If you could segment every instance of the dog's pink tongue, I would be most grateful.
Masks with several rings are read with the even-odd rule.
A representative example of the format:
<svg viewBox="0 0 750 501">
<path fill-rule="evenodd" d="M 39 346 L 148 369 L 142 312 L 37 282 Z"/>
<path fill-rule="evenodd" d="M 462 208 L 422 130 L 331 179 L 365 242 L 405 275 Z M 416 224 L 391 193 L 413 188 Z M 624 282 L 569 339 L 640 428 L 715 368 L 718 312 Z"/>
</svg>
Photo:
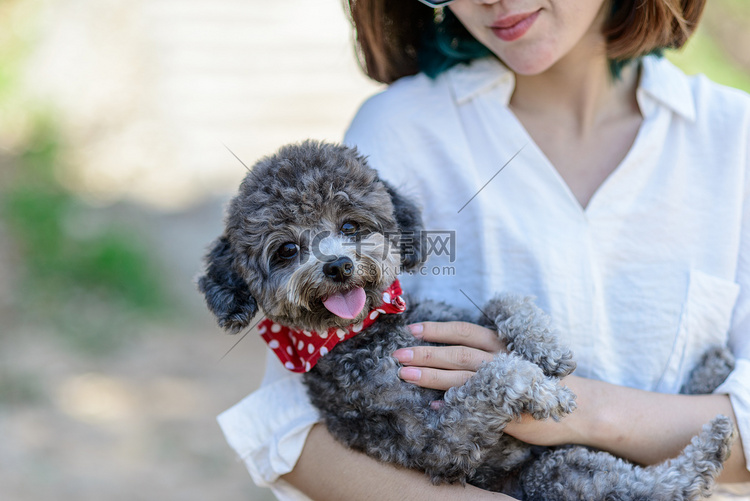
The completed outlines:
<svg viewBox="0 0 750 501">
<path fill-rule="evenodd" d="M 364 307 L 366 299 L 366 294 L 363 288 L 359 287 L 344 293 L 337 293 L 326 298 L 323 302 L 324 306 L 331 312 L 339 317 L 349 319 L 353 319 L 361 312 Z"/>
</svg>

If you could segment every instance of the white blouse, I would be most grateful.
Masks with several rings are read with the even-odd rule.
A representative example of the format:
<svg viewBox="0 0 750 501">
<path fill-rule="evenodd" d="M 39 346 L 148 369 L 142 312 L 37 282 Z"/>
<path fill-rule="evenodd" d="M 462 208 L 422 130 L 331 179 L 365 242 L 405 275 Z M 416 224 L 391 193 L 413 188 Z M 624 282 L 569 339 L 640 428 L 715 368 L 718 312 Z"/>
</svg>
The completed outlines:
<svg viewBox="0 0 750 501">
<path fill-rule="evenodd" d="M 423 75 L 404 78 L 364 103 L 351 125 L 344 142 L 358 147 L 384 178 L 421 204 L 431 255 L 425 267 L 401 281 L 410 295 L 441 300 L 472 309 L 501 291 L 535 296 L 540 307 L 549 313 L 560 337 L 573 349 L 578 375 L 651 391 L 676 393 L 703 352 L 712 345 L 728 343 L 738 360 L 735 370 L 717 392 L 730 394 L 746 453 L 750 455 L 750 141 L 750 96 L 718 85 L 701 76 L 688 78 L 664 58 L 648 57 L 643 59 L 637 98 L 644 119 L 636 139 L 625 159 L 597 190 L 585 210 L 508 107 L 515 76 L 493 57 L 457 66 L 432 80 Z M 246 464 L 256 483 L 272 487 L 280 500 L 308 499 L 277 478 L 293 468 L 311 426 L 318 420 L 318 413 L 310 404 L 299 376 L 286 372 L 271 355 L 262 387 L 218 417 L 226 438 Z"/>
</svg>

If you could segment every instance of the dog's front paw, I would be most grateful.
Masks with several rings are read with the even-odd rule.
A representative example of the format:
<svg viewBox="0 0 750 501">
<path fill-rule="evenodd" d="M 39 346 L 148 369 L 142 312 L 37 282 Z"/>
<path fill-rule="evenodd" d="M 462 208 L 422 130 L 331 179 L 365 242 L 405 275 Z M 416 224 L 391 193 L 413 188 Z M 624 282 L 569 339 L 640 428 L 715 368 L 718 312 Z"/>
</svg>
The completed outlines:
<svg viewBox="0 0 750 501">
<path fill-rule="evenodd" d="M 463 386 L 451 388 L 445 395 L 446 404 L 450 406 L 458 406 L 468 410 L 472 416 L 483 415 L 480 425 L 501 431 L 510 420 L 521 417 L 523 413 L 530 413 L 536 419 L 552 418 L 557 420 L 576 409 L 575 396 L 571 390 L 561 384 L 559 379 L 546 376 L 539 366 L 514 354 L 500 353 L 490 362 L 483 364 L 475 374 Z"/>
<path fill-rule="evenodd" d="M 576 401 L 576 395 L 568 388 L 555 379 L 546 379 L 534 387 L 533 398 L 528 400 L 524 409 L 527 413 L 531 414 L 534 419 L 541 420 L 551 418 L 557 421 L 574 411 L 577 406 Z"/>
<path fill-rule="evenodd" d="M 561 378 L 566 376 L 573 372 L 576 366 L 572 352 L 560 344 L 552 328 L 549 317 L 538 307 L 533 303 L 533 298 L 508 295 L 499 296 L 488 303 L 483 310 L 487 316 L 492 317 L 499 336 L 506 343 L 508 350 L 516 353 L 525 359 L 539 366 L 547 376 Z"/>
<path fill-rule="evenodd" d="M 537 353 L 534 362 L 543 370 L 545 374 L 551 377 L 562 378 L 572 373 L 576 367 L 576 363 L 573 359 L 573 354 L 570 350 L 558 346 L 542 353 Z"/>
</svg>

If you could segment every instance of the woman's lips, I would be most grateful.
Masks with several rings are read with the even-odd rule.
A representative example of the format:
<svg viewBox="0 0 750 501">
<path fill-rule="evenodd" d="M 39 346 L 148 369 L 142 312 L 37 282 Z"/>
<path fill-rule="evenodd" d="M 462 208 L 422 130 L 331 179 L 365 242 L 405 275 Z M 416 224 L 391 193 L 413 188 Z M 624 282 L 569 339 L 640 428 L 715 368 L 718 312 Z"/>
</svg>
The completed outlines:
<svg viewBox="0 0 750 501">
<path fill-rule="evenodd" d="M 494 34 L 502 40 L 507 41 L 517 40 L 525 34 L 536 20 L 541 10 L 534 11 L 534 12 L 507 16 L 498 20 L 490 27 Z"/>
</svg>

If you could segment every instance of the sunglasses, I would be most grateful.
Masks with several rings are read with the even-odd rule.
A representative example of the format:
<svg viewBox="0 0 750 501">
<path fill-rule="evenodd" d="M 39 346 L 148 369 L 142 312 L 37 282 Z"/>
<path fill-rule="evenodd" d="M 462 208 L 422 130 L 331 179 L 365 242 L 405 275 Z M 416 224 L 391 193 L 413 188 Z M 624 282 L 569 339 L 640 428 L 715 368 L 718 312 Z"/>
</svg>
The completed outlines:
<svg viewBox="0 0 750 501">
<path fill-rule="evenodd" d="M 417 0 L 424 4 L 430 7 L 434 8 L 438 8 L 446 6 L 454 1 L 455 0 L 437 0 L 433 1 L 423 0 Z"/>
</svg>

